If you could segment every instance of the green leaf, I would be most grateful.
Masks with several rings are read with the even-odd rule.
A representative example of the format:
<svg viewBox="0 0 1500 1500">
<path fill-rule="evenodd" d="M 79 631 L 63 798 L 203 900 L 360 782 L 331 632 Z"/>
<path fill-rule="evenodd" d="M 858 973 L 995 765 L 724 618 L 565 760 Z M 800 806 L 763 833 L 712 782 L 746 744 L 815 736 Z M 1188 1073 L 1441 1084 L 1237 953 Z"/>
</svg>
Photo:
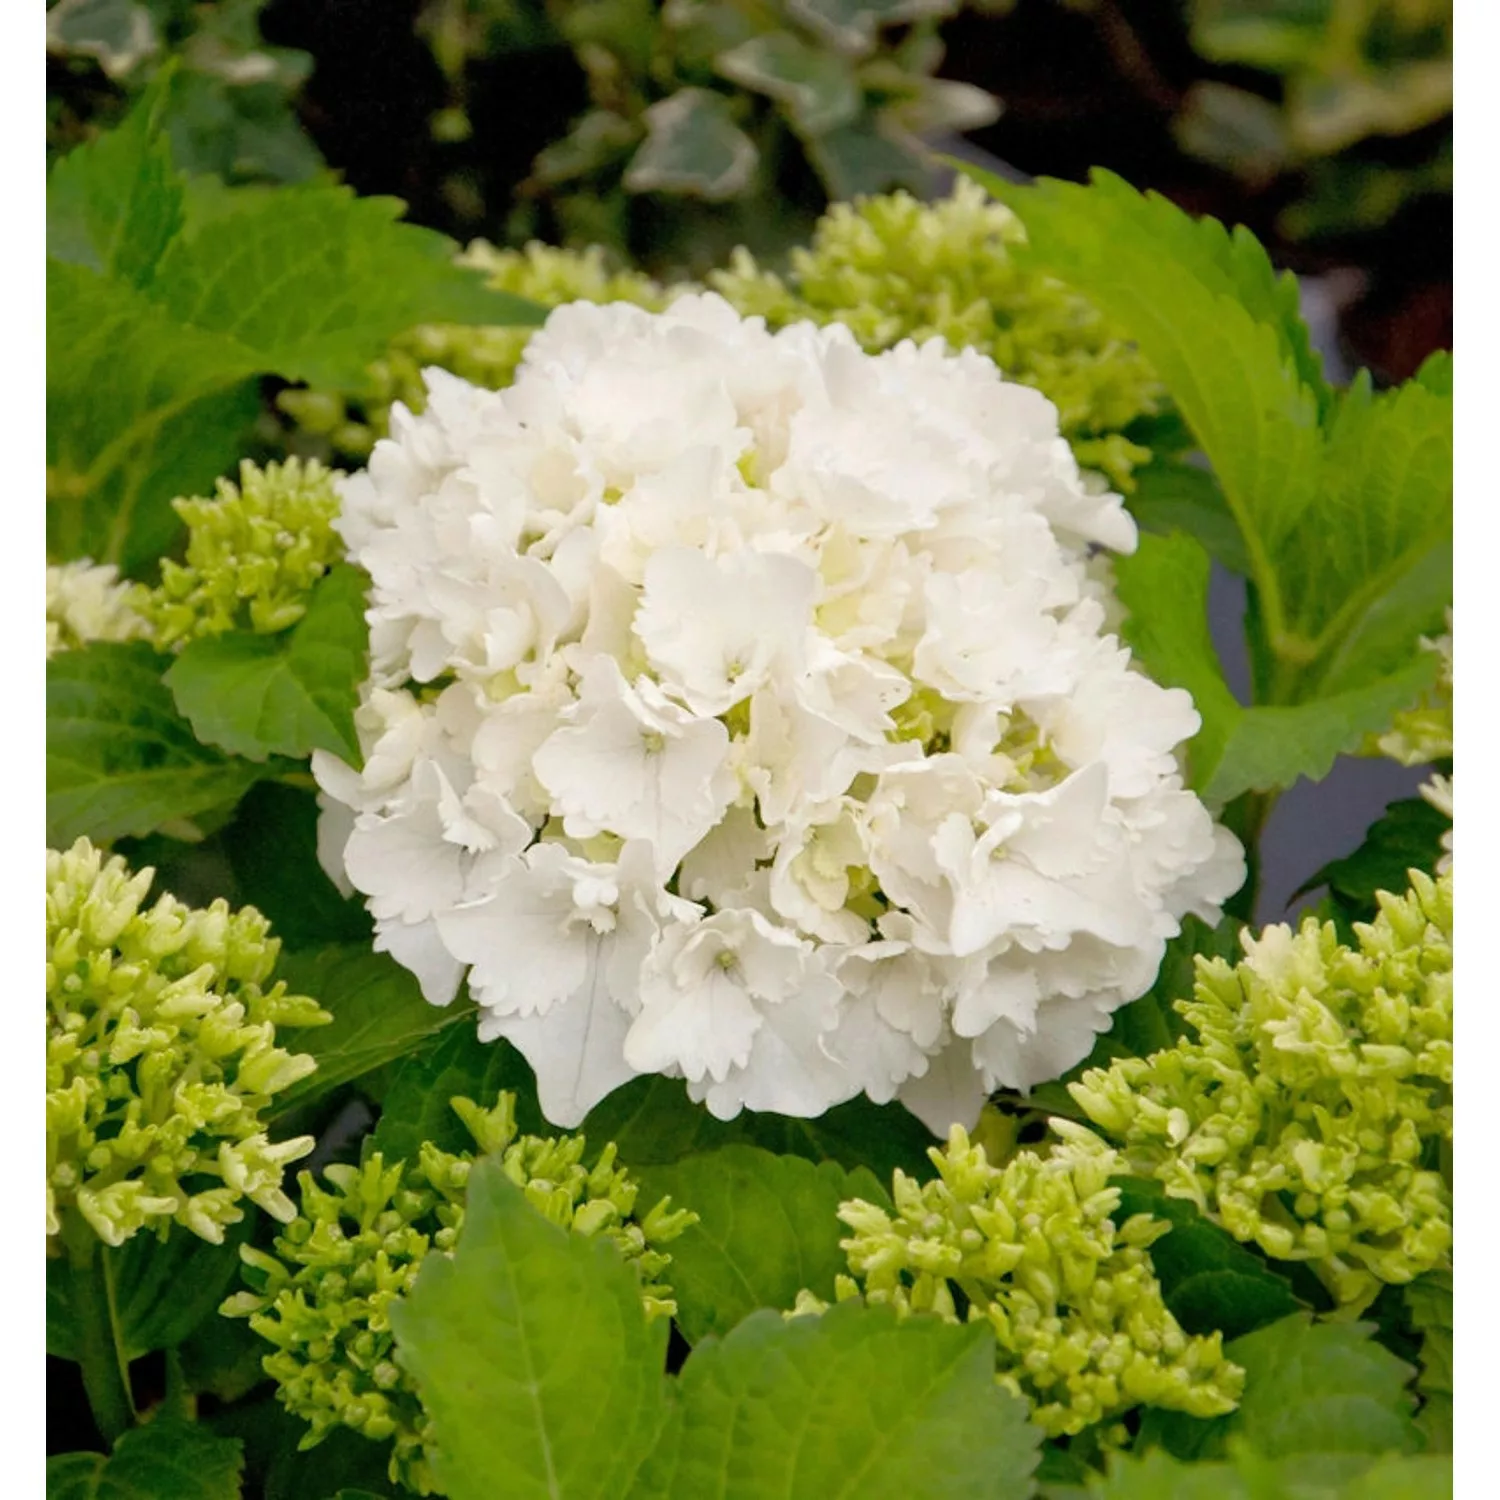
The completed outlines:
<svg viewBox="0 0 1500 1500">
<path fill-rule="evenodd" d="M 624 187 L 632 193 L 659 192 L 688 195 L 715 202 L 737 197 L 749 186 L 759 157 L 755 145 L 735 123 L 727 100 L 721 94 L 689 86 L 652 105 L 644 113 L 647 134 L 623 176 Z"/>
<path fill-rule="evenodd" d="M 307 184 L 274 188 L 249 187 L 189 194 L 187 224 L 163 257 L 152 292 L 175 323 L 222 334 L 254 352 L 258 370 L 322 385 L 347 386 L 362 384 L 368 363 L 382 354 L 393 337 L 421 322 L 539 325 L 546 311 L 514 295 L 489 288 L 479 274 L 454 262 L 454 242 L 434 231 L 398 221 L 405 205 L 389 197 L 357 197 L 346 187 Z"/>
<path fill-rule="evenodd" d="M 1280 1461 L 1268 1460 L 1248 1450 L 1238 1451 L 1230 1462 L 1181 1462 L 1156 1449 L 1142 1455 L 1113 1455 L 1107 1476 L 1090 1475 L 1088 1490 L 1071 1491 L 1068 1500 L 1194 1500 L 1438 1500 L 1452 1492 L 1451 1462 L 1426 1456 L 1387 1455 L 1372 1462 L 1366 1455 L 1311 1454 Z M 1059 1491 L 1047 1491 L 1047 1500 L 1061 1499 Z"/>
<path fill-rule="evenodd" d="M 316 585 L 302 620 L 277 636 L 238 631 L 191 641 L 164 676 L 179 711 L 191 722 L 200 741 L 258 762 L 274 755 L 303 759 L 315 749 L 324 749 L 357 766 L 362 760 L 352 718 L 368 663 L 368 633 L 364 618 L 365 573 L 349 564 L 338 564 Z"/>
<path fill-rule="evenodd" d="M 1220 806 L 1247 790 L 1266 791 L 1291 785 L 1300 776 L 1316 782 L 1327 777 L 1338 755 L 1357 752 L 1370 734 L 1387 730 L 1397 712 L 1418 701 L 1436 676 L 1436 655 L 1425 653 L 1397 672 L 1361 687 L 1290 707 L 1268 706 L 1244 710 L 1236 720 L 1229 742 L 1202 791 L 1205 801 Z"/>
<path fill-rule="evenodd" d="M 238 1224 L 228 1227 L 223 1245 L 213 1245 L 180 1228 L 174 1228 L 163 1243 L 150 1233 L 138 1233 L 118 1248 L 101 1246 L 99 1252 L 105 1259 L 125 1359 L 131 1362 L 157 1350 L 172 1348 L 187 1339 L 205 1320 L 211 1319 L 240 1272 L 239 1246 L 250 1238 L 254 1225 L 254 1211 Z M 67 1261 L 57 1257 L 47 1261 L 47 1352 L 59 1358 L 77 1359 Z"/>
<path fill-rule="evenodd" d="M 1246 1384 L 1239 1408 L 1229 1416 L 1203 1421 L 1153 1408 L 1144 1415 L 1139 1442 L 1142 1447 L 1158 1444 L 1182 1459 L 1222 1457 L 1230 1439 L 1240 1439 L 1258 1454 L 1278 1460 L 1298 1455 L 1416 1453 L 1424 1443 L 1412 1416 L 1415 1400 L 1407 1388 L 1414 1370 L 1371 1338 L 1372 1324 L 1354 1322 L 1313 1322 L 1309 1314 L 1298 1313 L 1226 1344 L 1225 1355 L 1246 1370 Z"/>
<path fill-rule="evenodd" d="M 160 1416 L 147 1425 L 131 1429 L 122 1435 L 108 1458 L 99 1454 L 75 1453 L 49 1458 L 47 1464 L 47 1500 L 175 1500 L 239 1500 L 242 1453 L 239 1441 L 217 1436 L 204 1427 Z"/>
<path fill-rule="evenodd" d="M 1115 560 L 1118 596 L 1129 613 L 1121 633 L 1146 671 L 1161 684 L 1189 691 L 1203 724 L 1187 749 L 1191 785 L 1201 790 L 1219 764 L 1243 712 L 1226 683 L 1210 633 L 1208 617 L 1209 556 L 1200 543 L 1181 533 L 1165 537 L 1142 534 L 1135 554 Z"/>
<path fill-rule="evenodd" d="M 1210 803 L 1220 806 L 1246 790 L 1267 791 L 1290 786 L 1300 777 L 1321 781 L 1339 754 L 1357 750 L 1369 733 L 1386 730 L 1396 712 L 1417 700 L 1436 672 L 1436 658 L 1429 652 L 1408 661 L 1400 671 L 1356 688 L 1291 706 L 1242 707 L 1229 691 L 1209 632 L 1207 610 L 1210 559 L 1201 544 L 1186 535 L 1143 536 L 1135 555 L 1116 560 L 1119 596 L 1130 612 L 1122 631 L 1138 660 L 1158 682 L 1188 690 L 1204 723 L 1188 748 L 1190 783 Z"/>
<path fill-rule="evenodd" d="M 49 847 L 65 848 L 81 835 L 102 843 L 125 836 L 141 836 L 175 820 L 189 819 L 235 801 L 261 776 L 280 774 L 284 767 L 231 760 L 198 743 L 189 725 L 178 716 L 160 677 L 167 661 L 143 644 L 94 643 L 82 650 L 60 653 L 47 664 L 47 834 Z"/>
<path fill-rule="evenodd" d="M 1419 1278 L 1404 1289 L 1404 1298 L 1411 1325 L 1421 1337 L 1416 1388 L 1423 1402 L 1417 1419 L 1431 1453 L 1453 1453 L 1453 1293 L 1451 1272 L 1433 1272 Z"/>
<path fill-rule="evenodd" d="M 720 1341 L 708 1340 L 693 1351 L 679 1379 L 671 1423 L 628 1500 L 982 1500 L 1021 1500 L 1030 1494 L 1041 1433 L 1029 1423 L 1026 1403 L 1001 1390 L 995 1381 L 993 1334 L 983 1324 L 951 1325 L 925 1317 L 898 1322 L 893 1311 L 849 1301 L 818 1317 L 783 1318 L 771 1310 L 754 1313 Z"/>
<path fill-rule="evenodd" d="M 733 1121 L 720 1121 L 688 1098 L 684 1082 L 651 1075 L 632 1080 L 602 1101 L 589 1115 L 582 1127 L 591 1139 L 616 1141 L 623 1159 L 634 1167 L 672 1163 L 693 1152 L 736 1143 L 755 1145 L 778 1154 L 800 1156 L 816 1162 L 830 1159 L 848 1168 L 867 1167 L 881 1180 L 886 1182 L 897 1167 L 924 1178 L 933 1174 L 926 1152 L 937 1140 L 907 1109 L 897 1104 L 877 1106 L 862 1096 L 810 1120 L 745 1111 Z"/>
<path fill-rule="evenodd" d="M 473 1138 L 449 1103 L 454 1096 L 468 1097 L 488 1109 L 504 1089 L 515 1093 L 517 1126 L 522 1134 L 553 1134 L 537 1106 L 534 1080 L 527 1061 L 503 1038 L 489 1044 L 480 1041 L 473 1023 L 450 1027 L 430 1046 L 409 1056 L 402 1064 L 384 1100 L 372 1143 L 388 1160 L 415 1159 L 424 1141 L 452 1154 L 473 1149 Z M 605 1145 L 601 1136 L 593 1144 Z"/>
<path fill-rule="evenodd" d="M 848 1270 L 840 1240 L 846 1232 L 836 1215 L 840 1203 L 857 1197 L 887 1205 L 886 1189 L 864 1168 L 849 1174 L 832 1162 L 817 1163 L 744 1145 L 731 1145 L 715 1151 L 687 1156 L 674 1164 L 641 1169 L 644 1202 L 667 1196 L 697 1212 L 700 1220 L 672 1244 L 672 1278 L 681 1332 L 693 1344 L 710 1334 L 724 1334 L 748 1314 L 762 1308 L 788 1309 L 804 1287 L 831 1302 L 835 1276 Z"/>
<path fill-rule="evenodd" d="M 278 1117 L 413 1051 L 427 1039 L 452 1026 L 473 1026 L 474 1006 L 466 998 L 440 1008 L 425 1001 L 415 976 L 387 955 L 353 944 L 336 945 L 284 955 L 277 970 L 292 992 L 310 995 L 335 1017 L 330 1025 L 286 1032 L 288 1048 L 313 1055 L 319 1068 L 275 1098 L 275 1112 Z"/>
<path fill-rule="evenodd" d="M 170 70 L 161 72 L 119 127 L 77 147 L 54 166 L 47 179 L 47 255 L 141 287 L 150 284 L 162 253 L 181 227 L 184 215 L 182 179 L 174 169 L 168 144 L 158 133 L 170 83 Z"/>
<path fill-rule="evenodd" d="M 1413 868 L 1431 873 L 1442 854 L 1441 836 L 1452 828 L 1450 820 L 1420 797 L 1391 802 L 1380 819 L 1370 827 L 1361 846 L 1353 854 L 1325 865 L 1301 885 L 1296 896 L 1325 885 L 1332 893 L 1358 908 L 1363 919 L 1371 921 L 1377 909 L 1376 892 L 1402 893 L 1409 887 L 1408 871 Z"/>
<path fill-rule="evenodd" d="M 1191 1203 L 1167 1196 L 1160 1182 L 1137 1179 L 1116 1180 L 1121 1195 L 1117 1222 L 1141 1212 L 1171 1223 L 1173 1230 L 1151 1246 L 1151 1258 L 1168 1307 L 1189 1334 L 1206 1336 L 1217 1331 L 1232 1340 L 1298 1311 L 1301 1305 L 1288 1283 L 1236 1240 L 1201 1216 Z"/>
<path fill-rule="evenodd" d="M 1247 576 L 1250 570 L 1248 554 L 1238 526 L 1211 471 L 1189 463 L 1157 457 L 1133 474 L 1134 487 L 1127 499 L 1128 509 L 1142 529 L 1165 536 L 1182 531 L 1203 545 L 1212 558 L 1238 576 Z"/>
<path fill-rule="evenodd" d="M 245 797 L 219 840 L 234 872 L 237 904 L 252 904 L 267 918 L 286 949 L 295 950 L 335 943 L 357 943 L 369 948 L 373 937 L 372 921 L 361 898 L 343 896 L 324 872 L 317 858 L 317 827 L 319 815 L 314 792 L 280 783 L 260 782 Z"/>
<path fill-rule="evenodd" d="M 390 1309 L 399 1358 L 416 1379 L 435 1434 L 434 1477 L 450 1500 L 542 1500 L 615 1500 L 624 1493 L 662 1426 L 667 1407 L 663 1369 L 668 1331 L 665 1319 L 647 1323 L 637 1277 L 611 1244 L 570 1234 L 542 1217 L 493 1160 L 479 1159 L 468 1180 L 465 1228 L 453 1257 L 428 1256 L 410 1295 Z"/>
<path fill-rule="evenodd" d="M 1327 676 L 1327 664 L 1361 623 L 1451 531 L 1451 398 L 1440 393 L 1441 375 L 1374 397 L 1365 378 L 1339 397 L 1328 387 L 1298 311 L 1295 278 L 1276 276 L 1264 251 L 1247 231 L 1191 218 L 1157 195 L 1143 195 L 1101 170 L 1088 188 L 1047 180 L 1023 189 L 974 172 L 1020 214 L 1028 239 L 1015 253 L 1075 286 L 1124 327 L 1160 375 L 1210 462 L 1241 533 L 1271 647 L 1285 671 L 1276 702 L 1293 702 L 1313 682 L 1329 692 L 1368 686 L 1389 664 L 1369 661 Z M 1414 614 L 1401 620 L 1406 645 L 1413 646 L 1426 621 Z"/>
</svg>

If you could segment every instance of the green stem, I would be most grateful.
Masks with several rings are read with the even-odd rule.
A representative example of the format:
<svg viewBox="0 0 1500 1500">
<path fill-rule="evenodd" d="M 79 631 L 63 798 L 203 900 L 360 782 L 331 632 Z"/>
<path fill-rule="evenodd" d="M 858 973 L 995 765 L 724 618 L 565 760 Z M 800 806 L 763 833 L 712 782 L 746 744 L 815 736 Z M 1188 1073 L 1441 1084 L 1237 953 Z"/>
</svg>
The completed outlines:
<svg viewBox="0 0 1500 1500">
<path fill-rule="evenodd" d="M 1245 923 L 1253 922 L 1261 875 L 1260 842 L 1266 821 L 1279 793 L 1271 792 L 1247 792 L 1227 805 L 1220 819 L 1240 840 L 1244 847 L 1247 865 L 1247 875 L 1244 885 L 1224 906 L 1225 914 Z"/>
<path fill-rule="evenodd" d="M 65 1232 L 70 1270 L 69 1290 L 78 1343 L 76 1351 L 92 1413 L 103 1437 L 111 1444 L 135 1423 L 136 1417 L 116 1305 L 112 1263 L 109 1252 L 85 1224 L 79 1224 L 71 1235 Z"/>
</svg>

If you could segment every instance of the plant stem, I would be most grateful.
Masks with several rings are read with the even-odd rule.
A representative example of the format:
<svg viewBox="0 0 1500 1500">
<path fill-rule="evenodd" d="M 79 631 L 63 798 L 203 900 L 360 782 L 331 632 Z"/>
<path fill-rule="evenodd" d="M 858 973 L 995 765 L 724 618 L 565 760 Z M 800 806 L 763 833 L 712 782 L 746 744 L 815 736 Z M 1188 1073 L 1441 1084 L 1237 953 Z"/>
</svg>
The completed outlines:
<svg viewBox="0 0 1500 1500">
<path fill-rule="evenodd" d="M 1261 868 L 1260 841 L 1266 821 L 1278 795 L 1275 791 L 1267 792 L 1248 792 L 1235 799 L 1224 810 L 1220 821 L 1240 839 L 1245 851 L 1247 871 L 1245 883 L 1237 893 L 1224 904 L 1225 913 L 1244 923 L 1252 923 L 1259 893 Z"/>
<path fill-rule="evenodd" d="M 101 1434 L 111 1444 L 136 1421 L 115 1301 L 112 1265 L 108 1250 L 86 1225 L 79 1224 L 74 1233 L 65 1234 L 70 1270 L 70 1299 L 78 1339 L 77 1354 L 90 1407 Z"/>
</svg>

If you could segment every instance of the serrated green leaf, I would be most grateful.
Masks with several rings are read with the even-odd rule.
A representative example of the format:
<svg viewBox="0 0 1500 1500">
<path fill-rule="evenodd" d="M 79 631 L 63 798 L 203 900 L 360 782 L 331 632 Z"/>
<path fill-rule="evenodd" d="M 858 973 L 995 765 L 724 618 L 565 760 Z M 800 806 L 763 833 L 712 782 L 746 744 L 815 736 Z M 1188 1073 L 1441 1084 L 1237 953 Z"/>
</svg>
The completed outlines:
<svg viewBox="0 0 1500 1500">
<path fill-rule="evenodd" d="M 437 232 L 397 221 L 405 206 L 393 197 L 357 197 L 346 187 L 306 184 L 276 188 L 245 187 L 188 198 L 188 224 L 164 254 L 152 292 L 174 322 L 219 333 L 254 351 L 259 371 L 324 385 L 355 386 L 394 336 L 421 322 L 537 325 L 546 311 L 512 294 L 489 288 L 477 272 L 454 263 L 455 244 Z"/>
<path fill-rule="evenodd" d="M 694 1351 L 680 1375 L 670 1424 L 628 1500 L 982 1500 L 1021 1500 L 1030 1495 L 1040 1436 L 1023 1403 L 995 1383 L 993 1334 L 983 1324 L 951 1325 L 923 1317 L 898 1322 L 892 1310 L 849 1302 L 820 1316 L 787 1320 L 771 1310 L 752 1314 L 722 1340 L 707 1340 Z"/>
<path fill-rule="evenodd" d="M 302 619 L 288 631 L 268 636 L 240 630 L 189 642 L 164 677 L 179 711 L 191 722 L 200 741 L 258 762 L 275 755 L 300 759 L 321 748 L 357 766 L 362 760 L 352 718 L 368 662 L 368 633 L 364 618 L 365 574 L 349 564 L 338 564 L 316 585 Z"/>
<path fill-rule="evenodd" d="M 284 955 L 277 971 L 292 992 L 310 995 L 335 1017 L 330 1025 L 287 1032 L 286 1047 L 314 1056 L 319 1068 L 275 1098 L 275 1114 L 280 1116 L 413 1051 L 432 1036 L 453 1026 L 473 1026 L 474 1005 L 465 997 L 445 1007 L 432 1006 L 423 998 L 416 977 L 386 954 L 374 952 L 359 944 L 329 946 Z"/>
<path fill-rule="evenodd" d="M 522 1056 L 506 1041 L 480 1042 L 474 1024 L 451 1027 L 430 1046 L 410 1055 L 400 1068 L 384 1100 L 372 1143 L 388 1160 L 415 1159 L 424 1140 L 451 1154 L 473 1149 L 473 1138 L 451 1107 L 451 1098 L 461 1095 L 490 1108 L 503 1089 L 516 1095 L 516 1121 L 520 1132 L 545 1136 L 553 1133 L 538 1108 L 532 1071 Z M 601 1147 L 606 1141 L 600 1136 L 593 1143 Z"/>
<path fill-rule="evenodd" d="M 1300 777 L 1321 781 L 1339 754 L 1356 751 L 1369 733 L 1386 729 L 1397 711 L 1416 701 L 1436 673 L 1436 659 L 1428 652 L 1391 674 L 1355 688 L 1290 706 L 1272 705 L 1245 708 L 1235 700 L 1226 683 L 1207 623 L 1209 559 L 1201 544 L 1186 535 L 1142 536 L 1136 554 L 1115 561 L 1119 596 L 1130 613 L 1121 631 L 1139 661 L 1158 682 L 1188 690 L 1203 722 L 1188 748 L 1190 783 L 1210 804 L 1221 805 L 1247 790 L 1268 791 L 1288 787 Z"/>
<path fill-rule="evenodd" d="M 217 1436 L 203 1426 L 161 1417 L 147 1425 L 133 1428 L 122 1435 L 110 1455 L 77 1453 L 50 1457 L 47 1464 L 47 1500 L 185 1500 L 239 1500 L 242 1453 L 238 1440 Z"/>
<path fill-rule="evenodd" d="M 643 1202 L 667 1196 L 698 1213 L 699 1221 L 672 1243 L 672 1282 L 678 1307 L 677 1324 L 690 1343 L 727 1331 L 758 1308 L 790 1309 L 799 1291 L 805 1288 L 828 1301 L 834 1297 L 834 1278 L 848 1269 L 839 1241 L 846 1231 L 837 1218 L 839 1203 L 855 1198 L 886 1204 L 887 1194 L 880 1181 L 862 1167 L 851 1173 L 830 1162 L 817 1163 L 744 1145 L 684 1157 L 673 1165 L 637 1168 L 643 1184 Z"/>
<path fill-rule="evenodd" d="M 667 1338 L 666 1320 L 646 1321 L 637 1277 L 609 1242 L 573 1235 L 542 1218 L 495 1161 L 481 1158 L 468 1179 L 465 1228 L 453 1257 L 429 1255 L 409 1296 L 390 1309 L 399 1360 L 415 1377 L 436 1438 L 433 1473 L 449 1500 L 531 1500 L 615 1500 L 625 1492 L 665 1420 L 667 1401 L 663 1370 Z"/>
<path fill-rule="evenodd" d="M 1201 791 L 1205 801 L 1219 806 L 1247 790 L 1266 791 L 1290 786 L 1300 776 L 1316 782 L 1327 777 L 1338 755 L 1357 752 L 1371 733 L 1385 731 L 1398 711 L 1418 701 L 1436 676 L 1437 657 L 1428 652 L 1399 671 L 1358 688 L 1288 707 L 1268 706 L 1243 710 L 1236 720 L 1224 752 Z"/>
<path fill-rule="evenodd" d="M 1371 1338 L 1372 1324 L 1356 1322 L 1313 1322 L 1309 1314 L 1298 1313 L 1226 1344 L 1225 1355 L 1246 1371 L 1246 1384 L 1239 1408 L 1228 1416 L 1205 1421 L 1152 1408 L 1143 1416 L 1139 1446 L 1159 1445 L 1183 1459 L 1222 1457 L 1230 1440 L 1238 1440 L 1259 1455 L 1275 1460 L 1300 1455 L 1372 1455 L 1414 1453 L 1424 1444 L 1413 1418 L 1414 1398 L 1407 1388 L 1415 1370 Z"/>
<path fill-rule="evenodd" d="M 118 128 L 78 146 L 52 168 L 47 181 L 47 255 L 141 287 L 150 284 L 162 253 L 181 227 L 184 215 L 182 178 L 174 169 L 167 141 L 158 132 L 171 80 L 170 69 L 161 72 Z"/>
<path fill-rule="evenodd" d="M 718 1121 L 703 1106 L 688 1099 L 684 1082 L 651 1075 L 633 1079 L 605 1099 L 587 1116 L 583 1129 L 592 1139 L 617 1141 L 622 1159 L 637 1167 L 672 1163 L 693 1152 L 738 1143 L 755 1145 L 779 1154 L 801 1156 L 813 1161 L 833 1160 L 847 1168 L 867 1167 L 884 1182 L 897 1167 L 924 1178 L 933 1172 L 925 1153 L 937 1140 L 909 1111 L 897 1104 L 879 1106 L 862 1097 L 839 1106 L 812 1120 L 745 1111 L 733 1121 Z"/>
<path fill-rule="evenodd" d="M 83 650 L 61 653 L 47 664 L 47 834 L 50 847 L 67 847 L 80 835 L 102 843 L 125 836 L 141 836 L 177 819 L 188 819 L 238 800 L 259 777 L 280 773 L 285 767 L 232 760 L 198 743 L 189 725 L 178 716 L 160 675 L 168 662 L 142 643 L 94 643 Z"/>
<path fill-rule="evenodd" d="M 1390 594 L 1451 530 L 1451 398 L 1441 394 L 1442 373 L 1375 398 L 1363 383 L 1338 398 L 1326 383 L 1299 314 L 1294 278 L 1276 277 L 1264 252 L 1246 231 L 1191 218 L 1157 195 L 1141 195 L 1107 172 L 1096 172 L 1091 187 L 1048 181 L 1023 189 L 974 172 L 1021 215 L 1029 238 L 1015 253 L 1067 280 L 1123 325 L 1159 373 L 1211 463 L 1243 538 L 1269 645 L 1284 670 L 1274 701 L 1293 703 L 1315 683 L 1326 694 L 1368 686 L 1389 669 L 1390 639 L 1382 661 L 1357 656 L 1328 676 L 1329 664 L 1371 611 L 1383 605 L 1386 635 L 1391 635 Z M 1414 646 L 1430 612 L 1423 600 L 1422 614 L 1402 615 L 1396 635 Z"/>
<path fill-rule="evenodd" d="M 1275 1462 L 1243 1449 L 1228 1462 L 1181 1462 L 1156 1449 L 1141 1455 L 1114 1455 L 1106 1476 L 1091 1475 L 1087 1489 L 1071 1492 L 1081 1500 L 1220 1500 L 1440 1500 L 1452 1491 L 1451 1464 L 1428 1456 L 1390 1455 L 1371 1461 L 1367 1455 L 1313 1454 Z M 1048 1490 L 1045 1500 L 1052 1500 L 1056 1492 Z"/>
<path fill-rule="evenodd" d="M 1325 885 L 1338 897 L 1360 909 L 1365 920 L 1372 920 L 1377 908 L 1376 895 L 1380 890 L 1400 894 L 1409 887 L 1408 870 L 1415 868 L 1431 874 L 1442 853 L 1441 836 L 1453 828 L 1450 820 L 1420 797 L 1393 802 L 1369 829 L 1361 846 L 1353 854 L 1325 865 L 1302 884 L 1295 896 Z"/>
<path fill-rule="evenodd" d="M 1172 1231 L 1153 1243 L 1150 1255 L 1168 1307 L 1189 1334 L 1205 1336 L 1219 1332 L 1232 1340 L 1298 1311 L 1301 1304 L 1286 1281 L 1249 1250 L 1202 1216 L 1190 1202 L 1168 1197 L 1159 1182 L 1139 1179 L 1116 1180 L 1121 1195 L 1117 1222 L 1141 1212 L 1172 1224 Z"/>
</svg>

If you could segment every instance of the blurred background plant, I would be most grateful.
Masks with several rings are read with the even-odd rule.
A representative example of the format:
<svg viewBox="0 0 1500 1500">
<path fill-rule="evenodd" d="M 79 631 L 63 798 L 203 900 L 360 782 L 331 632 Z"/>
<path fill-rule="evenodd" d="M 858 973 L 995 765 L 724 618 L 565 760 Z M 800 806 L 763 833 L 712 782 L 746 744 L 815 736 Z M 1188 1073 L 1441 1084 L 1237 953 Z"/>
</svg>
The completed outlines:
<svg viewBox="0 0 1500 1500">
<path fill-rule="evenodd" d="M 310 179 L 323 168 L 322 156 L 298 120 L 293 101 L 314 65 L 306 51 L 267 45 L 258 26 L 265 0 L 226 0 L 210 4 L 179 0 L 56 0 L 47 10 L 47 148 L 49 164 L 77 144 L 116 124 L 169 58 L 180 60 L 165 122 L 177 166 L 190 173 L 213 173 L 232 182 L 296 182 Z"/>
<path fill-rule="evenodd" d="M 436 140 L 457 143 L 473 139 L 485 112 L 482 92 L 488 67 L 530 68 L 538 55 L 571 56 L 585 83 L 586 105 L 535 154 L 505 220 L 505 237 L 606 245 L 652 265 L 699 275 L 739 243 L 774 252 L 801 237 L 826 202 L 901 187 L 930 192 L 934 173 L 922 154 L 923 138 L 992 123 L 1000 110 L 981 88 L 934 77 L 945 55 L 937 24 L 961 8 L 956 0 L 622 0 L 426 0 L 416 22 L 446 80 L 446 102 L 430 118 Z M 481 163 L 447 174 L 441 189 L 460 226 L 489 233 L 495 226 L 494 184 Z"/>
</svg>

